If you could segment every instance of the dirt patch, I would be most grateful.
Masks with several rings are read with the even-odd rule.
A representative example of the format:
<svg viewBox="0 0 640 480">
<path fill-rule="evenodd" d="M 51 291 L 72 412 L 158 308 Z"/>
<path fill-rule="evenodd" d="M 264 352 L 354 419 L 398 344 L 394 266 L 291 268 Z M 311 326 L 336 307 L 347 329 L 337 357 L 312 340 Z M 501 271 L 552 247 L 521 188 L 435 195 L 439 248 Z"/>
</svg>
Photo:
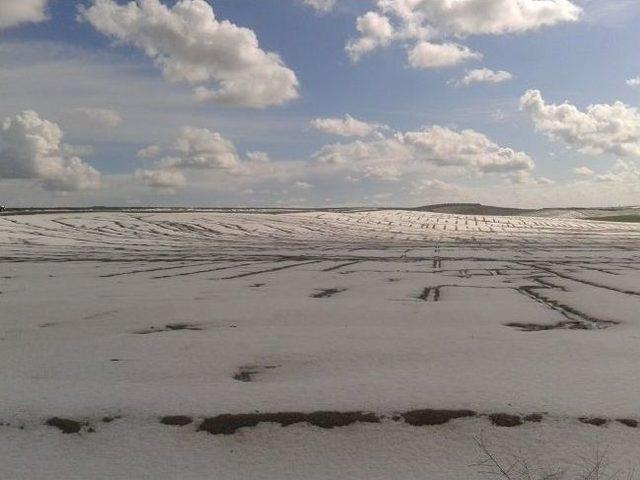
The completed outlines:
<svg viewBox="0 0 640 480">
<path fill-rule="evenodd" d="M 440 292 L 441 286 L 435 287 L 425 287 L 421 293 L 417 298 L 423 301 L 432 301 L 436 302 L 440 300 Z"/>
<path fill-rule="evenodd" d="M 310 413 L 288 412 L 281 413 L 249 414 L 241 414 L 235 415 L 231 414 L 221 415 L 205 419 L 198 427 L 198 431 L 205 431 L 212 434 L 230 435 L 235 433 L 238 429 L 246 427 L 253 427 L 261 423 L 275 423 L 284 427 L 298 423 L 308 423 L 315 426 L 328 429 L 350 425 L 358 422 L 363 423 L 380 423 L 380 418 L 373 413 L 355 412 L 316 412 Z"/>
<path fill-rule="evenodd" d="M 578 330 L 590 330 L 591 328 L 584 323 L 580 322 L 567 321 L 565 322 L 561 322 L 554 324 L 540 324 L 530 323 L 510 322 L 503 325 L 514 328 L 524 332 L 535 332 L 561 329 Z"/>
<path fill-rule="evenodd" d="M 631 419 L 617 419 L 616 421 L 628 427 L 633 428 L 638 428 L 639 424 L 639 422 L 635 420 Z"/>
<path fill-rule="evenodd" d="M 597 426 L 603 426 L 607 424 L 608 420 L 603 418 L 597 417 L 583 417 L 578 420 L 582 423 Z"/>
<path fill-rule="evenodd" d="M 180 426 L 180 427 L 188 425 L 192 423 L 193 419 L 188 416 L 184 416 L 179 415 L 175 416 L 165 416 L 160 419 L 160 423 L 171 426 Z"/>
<path fill-rule="evenodd" d="M 428 426 L 445 424 L 451 420 L 459 418 L 465 418 L 477 416 L 476 412 L 469 410 L 445 410 L 423 409 L 406 412 L 400 416 L 405 422 L 414 426 Z"/>
<path fill-rule="evenodd" d="M 253 381 L 253 376 L 261 373 L 265 370 L 271 370 L 279 367 L 276 365 L 256 366 L 250 365 L 240 367 L 239 371 L 233 375 L 233 379 L 238 381 L 245 382 L 249 382 Z"/>
<path fill-rule="evenodd" d="M 184 323 L 171 323 L 173 324 L 168 324 L 163 327 L 155 327 L 153 326 L 148 329 L 140 330 L 133 333 L 144 335 L 146 334 L 157 333 L 176 331 L 184 330 L 199 331 L 203 328 L 196 325 Z"/>
<path fill-rule="evenodd" d="M 329 289 L 324 289 L 317 292 L 309 296 L 312 298 L 326 298 L 331 297 L 339 293 L 346 291 L 346 289 L 342 289 L 333 288 Z"/>
<path fill-rule="evenodd" d="M 503 413 L 495 413 L 488 416 L 491 421 L 493 425 L 501 427 L 514 427 L 522 425 L 522 420 L 520 416 L 507 414 Z"/>
<path fill-rule="evenodd" d="M 544 415 L 542 414 L 537 413 L 533 414 L 525 415 L 524 420 L 527 422 L 535 423 L 539 423 L 543 421 Z"/>
<path fill-rule="evenodd" d="M 46 425 L 57 428 L 64 434 L 72 434 L 80 432 L 83 424 L 77 421 L 70 419 L 56 417 L 52 417 L 46 421 Z"/>
</svg>

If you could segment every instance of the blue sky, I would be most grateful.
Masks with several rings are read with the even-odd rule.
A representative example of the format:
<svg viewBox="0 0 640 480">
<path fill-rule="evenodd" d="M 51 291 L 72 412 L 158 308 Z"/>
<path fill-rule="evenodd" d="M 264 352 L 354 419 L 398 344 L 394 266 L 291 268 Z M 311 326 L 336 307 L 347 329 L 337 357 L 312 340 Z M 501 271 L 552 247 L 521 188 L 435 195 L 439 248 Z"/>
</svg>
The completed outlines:
<svg viewBox="0 0 640 480">
<path fill-rule="evenodd" d="M 453 200 L 522 206 L 640 204 L 640 113 L 640 87 L 633 80 L 640 77 L 640 6 L 636 1 L 494 0 L 500 14 L 490 19 L 448 11 L 443 0 L 390 0 L 386 3 L 410 9 L 410 23 L 374 0 L 336 0 L 332 9 L 320 10 L 305 0 L 186 0 L 191 13 L 211 9 L 216 19 L 200 31 L 187 23 L 199 21 L 177 10 L 176 1 L 144 0 L 135 5 L 136 25 L 123 21 L 125 1 L 6 0 L 0 7 L 0 118 L 7 118 L 0 139 L 0 202 L 13 205 L 46 204 L 301 205 L 414 205 Z M 367 36 L 356 27 L 368 14 L 378 22 L 368 37 L 383 39 L 380 18 L 394 29 L 378 46 L 353 61 L 344 46 Z M 250 60 L 236 58 L 246 38 L 237 33 L 248 28 L 260 43 L 250 47 Z M 220 97 L 220 78 L 250 83 L 239 92 Z M 532 9 L 525 18 L 503 13 L 518 3 Z M 213 93 L 207 101 L 198 101 L 193 92 L 200 86 Z M 483 80 L 464 85 L 460 81 L 474 69 Z M 537 90 L 541 94 L 521 108 L 524 92 Z M 183 46 L 172 43 L 173 28 L 182 29 Z M 168 23 L 161 29 L 149 19 L 157 13 Z M 427 46 L 413 62 L 409 53 L 421 43 Z M 164 68 L 149 48 L 159 51 L 171 66 Z M 232 32 L 210 33 L 226 20 Z M 531 20 L 541 1 L 551 8 Z M 139 150 L 154 144 L 155 155 L 138 155 Z M 204 70 L 208 80 L 193 81 L 193 75 Z M 455 56 L 464 49 L 474 54 L 466 59 Z M 33 10 L 18 11 L 25 3 L 33 2 Z M 605 106 L 595 112 L 587 109 L 593 103 Z M 497 81 L 500 70 L 512 77 Z M 344 122 L 345 114 L 358 123 Z M 459 0 L 470 5 L 478 0 Z M 214 38 L 216 47 L 205 44 Z"/>
</svg>

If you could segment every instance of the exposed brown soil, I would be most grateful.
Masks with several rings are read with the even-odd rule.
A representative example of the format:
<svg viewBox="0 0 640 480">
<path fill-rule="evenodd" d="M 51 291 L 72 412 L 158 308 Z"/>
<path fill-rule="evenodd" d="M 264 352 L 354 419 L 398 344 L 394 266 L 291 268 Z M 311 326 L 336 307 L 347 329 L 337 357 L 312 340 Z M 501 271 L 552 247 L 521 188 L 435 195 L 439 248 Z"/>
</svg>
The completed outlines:
<svg viewBox="0 0 640 480">
<path fill-rule="evenodd" d="M 321 412 L 308 413 L 290 412 L 255 414 L 227 414 L 205 419 L 198 427 L 198 431 L 205 431 L 212 434 L 220 434 L 229 435 L 244 427 L 252 427 L 262 423 L 275 423 L 284 427 L 298 423 L 308 423 L 315 426 L 328 429 L 350 425 L 358 422 L 363 423 L 380 423 L 380 418 L 374 414 L 362 412 Z"/>
<path fill-rule="evenodd" d="M 525 416 L 524 419 L 526 422 L 539 423 L 543 421 L 544 415 L 542 414 L 536 413 L 534 414 L 530 414 Z"/>
<path fill-rule="evenodd" d="M 276 365 L 272 365 L 260 366 L 249 365 L 240 367 L 237 373 L 234 374 L 233 379 L 238 381 L 245 382 L 249 382 L 253 381 L 253 376 L 261 373 L 265 370 L 271 370 L 279 367 Z"/>
<path fill-rule="evenodd" d="M 564 321 L 554 324 L 544 324 L 526 323 L 514 322 L 506 323 L 505 326 L 511 327 L 526 332 L 533 332 L 555 330 L 559 329 L 580 330 L 589 330 L 590 328 L 585 324 L 581 322 L 576 322 Z"/>
<path fill-rule="evenodd" d="M 514 427 L 522 425 L 522 420 L 520 416 L 507 414 L 503 413 L 495 413 L 488 416 L 491 421 L 493 425 L 501 427 Z"/>
<path fill-rule="evenodd" d="M 161 328 L 152 326 L 148 329 L 140 330 L 133 333 L 145 335 L 146 334 L 167 332 L 174 331 L 187 330 L 198 331 L 203 329 L 197 325 L 182 323 L 171 323 L 173 324 L 168 324 Z"/>
<path fill-rule="evenodd" d="M 630 419 L 617 419 L 617 423 L 618 422 L 622 424 L 631 428 L 638 428 L 639 424 L 640 423 L 636 420 Z"/>
<path fill-rule="evenodd" d="M 597 426 L 603 426 L 607 424 L 608 420 L 603 418 L 597 417 L 583 417 L 578 420 L 582 423 Z"/>
<path fill-rule="evenodd" d="M 326 298 L 331 297 L 339 293 L 346 291 L 346 289 L 342 289 L 333 288 L 329 289 L 325 289 L 321 290 L 309 296 L 312 298 Z"/>
<path fill-rule="evenodd" d="M 432 301 L 436 302 L 440 300 L 441 291 L 440 293 L 441 287 L 437 286 L 435 287 L 425 287 L 421 293 L 417 298 L 424 301 Z"/>
<path fill-rule="evenodd" d="M 443 410 L 424 409 L 407 412 L 401 415 L 405 422 L 411 425 L 417 426 L 438 425 L 444 424 L 454 419 L 461 418 L 473 417 L 477 415 L 476 412 L 469 410 Z"/>
<path fill-rule="evenodd" d="M 78 433 L 82 427 L 82 423 L 71 419 L 62 418 L 56 417 L 52 417 L 46 421 L 46 425 L 58 428 L 61 432 L 65 434 L 69 434 Z"/>
<path fill-rule="evenodd" d="M 160 423 L 171 426 L 180 426 L 180 427 L 191 424 L 193 421 L 192 417 L 178 415 L 176 416 L 165 416 L 160 419 Z"/>
</svg>

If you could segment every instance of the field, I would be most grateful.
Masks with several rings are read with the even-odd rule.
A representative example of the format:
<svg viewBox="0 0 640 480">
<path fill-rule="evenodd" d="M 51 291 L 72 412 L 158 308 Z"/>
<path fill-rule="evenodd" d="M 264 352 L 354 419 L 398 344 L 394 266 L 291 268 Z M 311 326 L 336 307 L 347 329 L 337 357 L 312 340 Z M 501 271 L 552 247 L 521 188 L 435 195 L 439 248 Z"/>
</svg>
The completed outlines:
<svg viewBox="0 0 640 480">
<path fill-rule="evenodd" d="M 42 479 L 464 479 L 487 478 L 474 464 L 479 459 L 474 437 L 482 436 L 499 454 L 525 456 L 541 468 L 564 468 L 569 478 L 595 450 L 606 450 L 615 469 L 632 470 L 640 454 L 640 224 L 562 218 L 462 215 L 398 210 L 288 213 L 184 212 L 64 212 L 0 217 L 0 478 L 37 480 Z"/>
</svg>

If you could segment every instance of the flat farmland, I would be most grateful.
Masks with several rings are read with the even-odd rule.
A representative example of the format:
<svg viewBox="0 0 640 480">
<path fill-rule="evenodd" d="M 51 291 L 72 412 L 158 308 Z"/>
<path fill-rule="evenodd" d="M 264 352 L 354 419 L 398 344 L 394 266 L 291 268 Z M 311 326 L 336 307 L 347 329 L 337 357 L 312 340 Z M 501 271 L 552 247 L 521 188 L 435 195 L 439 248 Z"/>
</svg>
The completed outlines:
<svg viewBox="0 0 640 480">
<path fill-rule="evenodd" d="M 478 459 L 476 439 L 482 437 L 498 451 L 517 450 L 544 466 L 560 466 L 570 472 L 580 468 L 579 459 L 602 447 L 621 469 L 631 469 L 640 456 L 640 291 L 640 224 L 542 217 L 461 215 L 391 210 L 277 212 L 74 212 L 0 216 L 0 447 L 3 452 L 1 478 L 218 479 L 252 478 L 453 479 L 487 478 L 473 465 Z"/>
</svg>

